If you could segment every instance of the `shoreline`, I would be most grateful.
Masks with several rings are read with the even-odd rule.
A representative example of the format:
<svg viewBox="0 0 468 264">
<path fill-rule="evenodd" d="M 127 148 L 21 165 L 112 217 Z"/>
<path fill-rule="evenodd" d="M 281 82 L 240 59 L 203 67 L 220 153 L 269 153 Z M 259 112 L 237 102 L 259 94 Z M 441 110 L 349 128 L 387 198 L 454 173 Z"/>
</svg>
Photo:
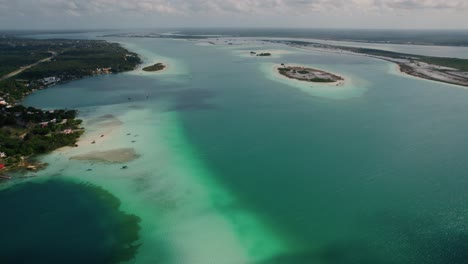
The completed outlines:
<svg viewBox="0 0 468 264">
<path fill-rule="evenodd" d="M 0 169 L 0 183 L 15 178 L 9 175 L 19 172 L 26 171 L 31 171 L 36 172 L 45 169 L 49 164 L 40 162 L 37 158 L 43 155 L 47 155 L 53 153 L 60 153 L 68 149 L 74 149 L 80 145 L 85 144 L 85 140 L 88 140 L 92 136 L 96 136 L 96 135 L 87 133 L 85 125 L 81 124 L 71 131 L 74 135 L 78 133 L 76 140 L 71 144 L 59 147 L 55 149 L 51 150 L 46 153 L 34 153 L 31 155 L 20 157 L 18 162 L 9 164 Z M 131 70 L 122 69 L 112 72 L 107 72 L 103 71 L 99 72 L 93 72 L 90 74 L 86 74 L 78 77 L 60 80 L 52 84 L 44 86 L 44 87 L 38 90 L 46 89 L 59 84 L 66 83 L 87 78 L 111 74 L 116 74 L 134 71 L 139 68 L 142 63 L 141 57 L 139 54 L 135 54 L 139 61 Z M 104 139 L 105 135 L 111 135 L 114 129 L 110 128 L 110 130 L 101 131 L 101 129 L 95 133 L 99 134 L 99 139 Z M 14 104 L 16 106 L 23 106 L 23 102 L 26 97 L 37 91 L 36 89 L 31 92 L 27 93 Z M 129 54 L 131 54 L 130 50 L 124 47 L 124 44 L 116 43 Z M 36 63 L 25 69 L 24 70 L 28 69 L 50 58 L 48 58 Z M 169 67 L 164 63 L 165 67 L 162 71 L 166 70 Z M 73 120 L 84 121 L 77 117 Z M 37 109 L 41 111 L 47 111 L 43 109 Z M 113 42 L 105 41 L 110 44 Z M 61 110 L 60 108 L 55 110 Z"/>
<path fill-rule="evenodd" d="M 415 59 L 422 56 L 407 54 L 408 58 L 397 58 L 375 55 L 347 50 L 346 47 L 333 46 L 328 48 L 324 46 L 317 47 L 311 46 L 302 46 L 294 44 L 285 44 L 288 46 L 311 52 L 320 52 L 336 54 L 341 54 L 361 56 L 387 61 L 396 64 L 400 73 L 406 75 L 421 79 L 458 86 L 463 88 L 468 87 L 468 73 L 460 70 L 434 64 L 431 64 Z M 414 56 L 415 60 L 414 61 L 410 56 Z M 452 73 L 460 73 L 457 75 Z"/>
<path fill-rule="evenodd" d="M 131 144 L 115 144 L 115 139 L 129 137 L 129 139 L 134 139 L 139 135 L 133 135 L 124 131 L 124 123 L 118 118 L 110 114 L 106 115 L 98 116 L 92 119 L 86 120 L 85 125 L 89 128 L 87 131 L 77 142 L 78 147 L 65 147 L 54 151 L 54 152 L 64 156 L 70 160 L 77 160 L 85 162 L 95 162 L 113 164 L 120 164 L 138 159 L 140 156 L 132 146 Z"/>
</svg>

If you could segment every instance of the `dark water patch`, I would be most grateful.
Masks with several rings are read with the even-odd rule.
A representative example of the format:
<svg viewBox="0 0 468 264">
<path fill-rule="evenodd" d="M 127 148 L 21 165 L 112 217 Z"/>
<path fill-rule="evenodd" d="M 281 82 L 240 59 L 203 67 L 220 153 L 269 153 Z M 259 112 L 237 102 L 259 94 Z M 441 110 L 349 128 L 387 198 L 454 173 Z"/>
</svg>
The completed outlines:
<svg viewBox="0 0 468 264">
<path fill-rule="evenodd" d="M 211 91 L 207 90 L 195 89 L 191 89 L 186 91 L 182 91 L 175 94 L 175 104 L 171 110 L 184 111 L 207 110 L 211 110 L 217 107 L 212 103 L 207 101 L 215 97 L 215 93 Z"/>
<path fill-rule="evenodd" d="M 419 217 L 390 216 L 368 219 L 364 219 L 363 224 L 368 225 L 368 232 L 341 240 L 333 241 L 317 248 L 279 255 L 258 264 L 278 264 L 282 263 L 295 264 L 317 263 L 328 264 L 416 264 L 424 263 L 429 264 L 464 264 L 468 258 L 468 226 L 461 217 L 458 223 L 452 222 L 447 222 L 431 216 Z"/>
<path fill-rule="evenodd" d="M 2 215 L 0 222 L 2 229 L 0 239 L 0 263 L 115 263 L 132 260 L 137 252 L 140 245 L 138 244 L 140 225 L 140 220 L 137 216 L 128 214 L 120 210 L 120 201 L 107 191 L 94 185 L 54 179 L 41 183 L 26 183 L 15 186 L 0 192 L 0 208 Z"/>
</svg>

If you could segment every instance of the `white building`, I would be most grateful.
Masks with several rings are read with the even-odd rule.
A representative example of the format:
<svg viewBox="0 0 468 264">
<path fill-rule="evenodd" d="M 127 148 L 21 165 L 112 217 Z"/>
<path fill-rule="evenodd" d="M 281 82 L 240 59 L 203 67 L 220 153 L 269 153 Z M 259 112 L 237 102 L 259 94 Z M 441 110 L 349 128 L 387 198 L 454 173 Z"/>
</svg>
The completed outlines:
<svg viewBox="0 0 468 264">
<path fill-rule="evenodd" d="M 58 78 L 54 76 L 52 77 L 47 77 L 42 80 L 42 82 L 46 85 L 54 84 L 55 83 L 60 81 L 60 78 Z"/>
</svg>

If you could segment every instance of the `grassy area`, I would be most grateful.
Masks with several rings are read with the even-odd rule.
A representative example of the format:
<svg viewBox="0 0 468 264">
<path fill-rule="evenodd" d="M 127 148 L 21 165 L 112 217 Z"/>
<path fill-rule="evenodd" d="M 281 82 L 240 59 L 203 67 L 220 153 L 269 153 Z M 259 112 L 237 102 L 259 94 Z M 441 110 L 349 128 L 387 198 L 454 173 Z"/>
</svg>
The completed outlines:
<svg viewBox="0 0 468 264">
<path fill-rule="evenodd" d="M 143 71 L 151 72 L 160 71 L 166 68 L 167 67 L 163 64 L 161 63 L 158 63 L 154 64 L 154 65 L 143 68 Z"/>
<path fill-rule="evenodd" d="M 462 71 L 468 71 L 468 59 L 453 58 L 439 57 L 435 57 L 416 55 L 387 51 L 383 50 L 362 48 L 342 47 L 338 48 L 358 53 L 366 54 L 376 56 L 381 56 L 393 58 L 407 59 L 411 59 L 417 61 L 423 62 L 434 65 L 453 68 Z"/>
<path fill-rule="evenodd" d="M 468 59 L 448 58 L 428 57 L 422 57 L 421 56 L 420 61 L 425 62 L 431 64 L 447 67 L 454 68 L 461 71 L 468 71 Z"/>
</svg>

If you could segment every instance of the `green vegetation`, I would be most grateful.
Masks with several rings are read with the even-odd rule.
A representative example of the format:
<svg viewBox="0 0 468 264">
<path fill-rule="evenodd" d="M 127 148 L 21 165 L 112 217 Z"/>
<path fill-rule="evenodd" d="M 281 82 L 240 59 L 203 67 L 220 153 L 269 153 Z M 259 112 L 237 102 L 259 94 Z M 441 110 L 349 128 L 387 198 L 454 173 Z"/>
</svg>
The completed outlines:
<svg viewBox="0 0 468 264">
<path fill-rule="evenodd" d="M 26 158 L 39 154 L 43 154 L 65 146 L 73 146 L 83 132 L 80 128 L 81 120 L 76 119 L 76 111 L 57 110 L 53 111 L 45 111 L 31 107 L 27 108 L 18 104 L 24 97 L 37 90 L 46 88 L 57 83 L 100 74 L 107 74 L 133 70 L 141 61 L 137 54 L 129 52 L 118 44 L 104 41 L 88 40 L 40 40 L 5 37 L 0 39 L 0 78 L 10 73 L 36 63 L 45 58 L 51 58 L 19 73 L 15 76 L 0 81 L 0 152 L 1 156 L 0 163 L 7 164 L 7 168 L 14 168 Z"/>
<path fill-rule="evenodd" d="M 468 71 L 468 59 L 450 58 L 429 57 L 420 57 L 420 61 L 431 64 L 447 67 L 453 68 L 462 71 Z"/>
<path fill-rule="evenodd" d="M 313 78 L 309 80 L 312 82 L 326 83 L 330 83 L 335 82 L 335 80 L 329 79 L 317 78 Z"/>
<path fill-rule="evenodd" d="M 29 65 L 46 58 L 52 55 L 49 51 L 50 45 L 45 41 L 35 41 L 27 40 L 19 41 L 15 38 L 3 38 L 5 39 L 0 38 L 0 77 L 16 70 L 23 66 Z"/>
<path fill-rule="evenodd" d="M 41 63 L 37 66 L 27 70 L 18 76 L 22 79 L 39 79 L 54 76 L 58 77 L 63 80 L 67 80 L 76 79 L 91 75 L 97 74 L 103 72 L 114 73 L 133 70 L 140 62 L 139 58 L 135 53 L 130 53 L 119 45 L 114 43 L 110 43 L 98 41 L 85 45 L 81 45 L 77 47 L 71 47 L 61 53 L 50 62 Z"/>
<path fill-rule="evenodd" d="M 300 67 L 296 66 L 292 67 L 287 67 L 282 64 L 283 67 L 276 68 L 280 74 L 289 78 L 304 81 L 320 83 L 331 83 L 336 82 L 343 79 L 342 77 L 329 73 L 323 71 L 310 68 Z M 325 76 L 327 78 L 322 78 Z"/>
<path fill-rule="evenodd" d="M 158 63 L 154 64 L 154 65 L 143 68 L 143 71 L 152 72 L 160 71 L 166 68 L 167 67 L 163 64 L 161 63 Z"/>
<path fill-rule="evenodd" d="M 45 83 L 42 79 L 50 77 L 54 77 L 63 81 L 67 81 L 104 73 L 115 73 L 132 70 L 138 65 L 141 61 L 137 54 L 128 51 L 118 44 L 104 41 L 90 40 L 41 40 L 17 38 L 10 37 L 8 38 L 0 38 L 0 78 L 5 75 L 21 68 L 35 63 L 45 58 L 52 57 L 50 61 L 40 63 L 34 67 L 30 68 L 15 76 L 0 82 L 0 96 L 8 102 L 13 103 L 22 99 L 23 97 L 36 90 L 45 88 L 50 85 L 57 82 Z"/>
<path fill-rule="evenodd" d="M 83 131 L 79 126 L 83 121 L 76 119 L 76 111 L 70 110 L 43 111 L 32 107 L 26 107 L 18 105 L 11 108 L 2 108 L 0 113 L 0 150 L 6 156 L 0 160 L 3 164 L 14 165 L 21 161 L 21 157 L 26 157 L 37 154 L 44 154 L 64 146 L 73 146 Z"/>
<path fill-rule="evenodd" d="M 379 56 L 392 58 L 399 59 L 408 59 L 417 62 L 423 62 L 438 66 L 454 68 L 454 69 L 462 71 L 468 71 L 468 59 L 467 59 L 436 57 L 416 55 L 375 49 L 365 48 L 350 47 L 330 45 L 324 44 L 314 43 L 302 41 L 286 41 L 286 43 L 294 45 L 300 45 L 313 46 L 319 48 L 323 48 L 340 50 L 344 50 L 352 52 L 370 55 L 375 56 Z"/>
<path fill-rule="evenodd" d="M 451 58 L 439 57 L 435 57 L 416 55 L 401 53 L 386 51 L 382 50 L 359 48 L 354 48 L 340 47 L 340 49 L 348 50 L 353 52 L 360 53 L 377 56 L 381 56 L 393 58 L 405 59 L 409 59 L 417 62 L 419 61 L 438 66 L 453 68 L 457 70 L 464 71 L 468 71 L 468 59 Z"/>
</svg>

